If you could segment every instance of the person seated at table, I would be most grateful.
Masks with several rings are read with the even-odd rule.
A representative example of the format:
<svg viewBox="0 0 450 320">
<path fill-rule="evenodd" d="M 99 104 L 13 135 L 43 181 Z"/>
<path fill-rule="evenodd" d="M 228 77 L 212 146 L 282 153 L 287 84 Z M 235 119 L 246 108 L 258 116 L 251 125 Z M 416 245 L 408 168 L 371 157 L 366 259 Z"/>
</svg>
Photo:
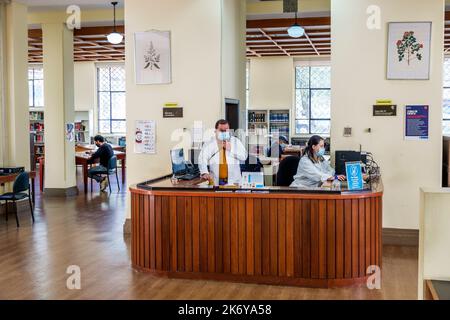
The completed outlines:
<svg viewBox="0 0 450 320">
<path fill-rule="evenodd" d="M 88 170 L 88 177 L 97 181 L 100 185 L 100 189 L 103 193 L 108 186 L 107 178 L 97 173 L 99 172 L 103 172 L 107 171 L 108 163 L 110 158 L 114 156 L 114 152 L 112 148 L 109 144 L 105 142 L 105 138 L 101 135 L 97 135 L 94 139 L 95 144 L 98 148 L 96 152 L 92 154 L 88 161 L 89 164 L 93 164 L 99 158 L 100 165 L 92 167 Z"/>
<path fill-rule="evenodd" d="M 267 152 L 267 157 L 277 158 L 281 157 L 286 147 L 288 146 L 289 142 L 287 137 L 282 135 L 280 135 L 278 140 L 273 142 L 273 143 L 270 147 Z"/>
<path fill-rule="evenodd" d="M 324 159 L 325 150 L 324 139 L 319 136 L 315 135 L 310 138 L 299 163 L 296 175 L 294 176 L 294 180 L 290 187 L 298 187 L 311 188 L 318 187 L 323 183 L 329 181 L 333 181 L 337 179 L 344 182 L 347 178 L 343 175 L 335 176 L 335 170 L 330 166 L 329 162 Z"/>
</svg>

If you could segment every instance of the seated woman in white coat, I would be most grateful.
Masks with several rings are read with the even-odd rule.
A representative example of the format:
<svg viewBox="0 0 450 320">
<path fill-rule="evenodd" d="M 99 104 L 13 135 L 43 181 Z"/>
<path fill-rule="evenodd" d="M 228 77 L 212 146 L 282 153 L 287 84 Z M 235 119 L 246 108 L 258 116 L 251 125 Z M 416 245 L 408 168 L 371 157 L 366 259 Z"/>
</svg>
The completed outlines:
<svg viewBox="0 0 450 320">
<path fill-rule="evenodd" d="M 241 141 L 235 137 L 231 136 L 230 129 L 228 121 L 222 119 L 222 120 L 217 121 L 215 128 L 215 136 L 209 141 L 205 143 L 199 155 L 198 163 L 202 179 L 211 181 L 212 179 L 214 181 L 214 185 L 224 185 L 239 184 L 241 181 L 241 173 L 240 164 L 247 159 L 247 153 Z"/>
<path fill-rule="evenodd" d="M 294 177 L 294 180 L 290 187 L 296 187 L 309 188 L 320 187 L 325 181 L 334 181 L 336 178 L 342 181 L 346 180 L 345 176 L 335 176 L 335 170 L 330 166 L 329 162 L 324 159 L 325 150 L 324 143 L 324 139 L 319 136 L 312 136 L 309 140 L 307 146 L 304 151 L 304 153 L 299 163 L 297 173 Z"/>
</svg>

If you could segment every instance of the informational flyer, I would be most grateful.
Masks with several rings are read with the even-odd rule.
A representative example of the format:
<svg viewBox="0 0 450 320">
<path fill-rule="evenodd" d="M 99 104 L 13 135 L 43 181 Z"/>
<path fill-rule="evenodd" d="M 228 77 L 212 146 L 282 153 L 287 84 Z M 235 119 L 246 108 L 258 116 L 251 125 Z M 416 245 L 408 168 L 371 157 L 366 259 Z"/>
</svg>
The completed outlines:
<svg viewBox="0 0 450 320">
<path fill-rule="evenodd" d="M 66 140 L 70 142 L 74 142 L 75 140 L 75 127 L 74 123 L 66 123 Z"/>
<path fill-rule="evenodd" d="M 346 166 L 346 170 L 348 185 L 348 190 L 362 190 L 363 188 L 363 180 L 361 162 L 348 162 L 344 165 Z"/>
<path fill-rule="evenodd" d="M 410 105 L 406 106 L 405 115 L 405 140 L 429 140 L 429 106 L 423 105 Z"/>
<path fill-rule="evenodd" d="M 137 120 L 136 122 L 134 150 L 135 153 L 146 154 L 156 154 L 156 122 L 153 120 Z"/>
</svg>

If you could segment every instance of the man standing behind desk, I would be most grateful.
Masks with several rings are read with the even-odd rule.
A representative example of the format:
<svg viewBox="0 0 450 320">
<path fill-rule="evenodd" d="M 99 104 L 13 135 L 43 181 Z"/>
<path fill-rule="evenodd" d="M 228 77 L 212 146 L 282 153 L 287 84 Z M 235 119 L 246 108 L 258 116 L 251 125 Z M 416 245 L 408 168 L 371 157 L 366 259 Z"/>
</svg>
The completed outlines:
<svg viewBox="0 0 450 320">
<path fill-rule="evenodd" d="M 88 170 L 88 177 L 95 180 L 100 184 L 100 188 L 103 193 L 107 189 L 108 183 L 106 177 L 102 177 L 98 172 L 103 172 L 108 171 L 107 169 L 110 158 L 114 156 L 114 152 L 111 146 L 105 142 L 105 138 L 99 135 L 94 138 L 95 145 L 99 148 L 95 153 L 91 155 L 90 159 L 88 161 L 89 164 L 94 164 L 95 160 L 100 159 L 100 165 L 93 167 Z"/>
<path fill-rule="evenodd" d="M 199 155 L 198 161 L 201 177 L 205 180 L 214 180 L 214 185 L 240 184 L 241 180 L 240 162 L 247 160 L 247 153 L 241 141 L 235 137 L 231 136 L 230 129 L 228 121 L 222 119 L 218 121 L 215 126 L 215 136 L 209 141 L 205 143 Z"/>
</svg>

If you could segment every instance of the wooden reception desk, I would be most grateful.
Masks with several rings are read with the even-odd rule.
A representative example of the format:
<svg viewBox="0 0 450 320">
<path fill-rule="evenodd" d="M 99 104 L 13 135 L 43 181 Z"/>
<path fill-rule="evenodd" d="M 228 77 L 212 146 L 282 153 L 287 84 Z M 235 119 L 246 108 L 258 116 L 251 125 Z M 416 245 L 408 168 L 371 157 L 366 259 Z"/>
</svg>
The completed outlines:
<svg viewBox="0 0 450 320">
<path fill-rule="evenodd" d="M 174 185 L 168 177 L 131 187 L 132 217 L 132 264 L 134 268 L 161 276 L 173 278 L 202 279 L 329 288 L 328 287 L 350 286 L 364 282 L 367 278 L 366 269 L 372 265 L 381 266 L 382 194 L 381 181 L 369 190 L 357 192 L 333 191 L 324 189 L 306 190 L 291 188 L 272 187 L 263 191 L 226 190 L 186 183 Z"/>
</svg>

